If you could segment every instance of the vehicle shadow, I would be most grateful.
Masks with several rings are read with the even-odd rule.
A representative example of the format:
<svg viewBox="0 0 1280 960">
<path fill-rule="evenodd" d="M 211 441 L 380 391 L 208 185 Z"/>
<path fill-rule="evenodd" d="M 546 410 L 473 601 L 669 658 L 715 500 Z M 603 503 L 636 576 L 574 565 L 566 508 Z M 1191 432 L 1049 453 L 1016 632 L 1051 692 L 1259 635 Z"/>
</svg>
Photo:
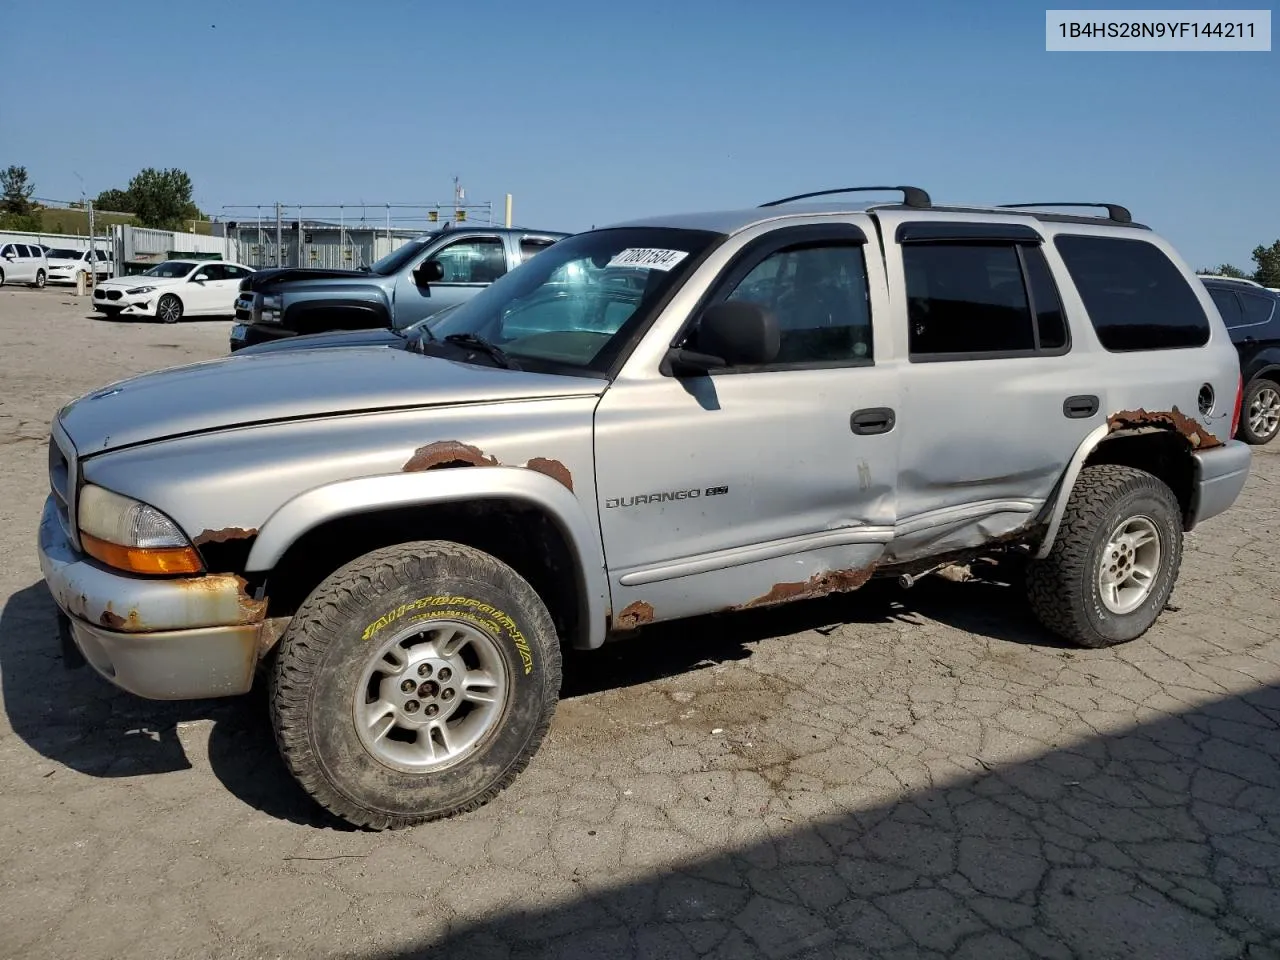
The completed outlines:
<svg viewBox="0 0 1280 960">
<path fill-rule="evenodd" d="M 511 896 L 439 935 L 365 956 L 369 960 L 637 957 L 827 960 L 835 957 L 964 958 L 1062 957 L 1275 960 L 1280 949 L 1280 686 L 1268 686 L 1010 764 L 995 765 L 876 803 L 813 819 L 771 813 L 741 819 L 752 839 L 611 880 L 613 873 L 573 878 L 593 881 L 591 893 L 575 896 L 537 894 Z M 693 797 L 670 820 L 675 825 L 724 814 Z M 823 779 L 842 782 L 838 768 Z"/>
<path fill-rule="evenodd" d="M 113 687 L 86 666 L 67 671 L 62 660 L 56 625 L 56 608 L 43 580 L 11 595 L 0 612 L 0 696 L 14 733 L 42 756 L 88 776 L 112 779 L 182 772 L 193 767 L 179 736 L 179 725 L 203 721 L 212 722 L 207 749 L 212 770 L 227 790 L 241 801 L 276 818 L 319 827 L 351 829 L 315 805 L 290 777 L 280 760 L 268 722 L 263 684 L 244 698 L 170 702 L 144 700 Z"/>
<path fill-rule="evenodd" d="M 232 795 L 272 817 L 306 825 L 344 830 L 349 828 L 313 804 L 282 765 L 269 724 L 266 687 L 262 677 L 248 696 L 223 700 L 164 702 L 145 700 L 116 689 L 86 667 L 67 671 L 61 659 L 54 604 L 42 580 L 10 596 L 0 611 L 0 694 L 13 731 L 29 746 L 47 758 L 88 776 L 110 778 L 176 773 L 193 767 L 179 736 L 179 725 L 201 721 L 212 722 L 207 746 L 210 769 Z M 856 593 L 794 603 L 771 609 L 722 614 L 647 627 L 635 639 L 620 639 L 601 650 L 566 654 L 562 700 L 644 684 L 663 678 L 749 657 L 758 641 L 814 630 L 828 631 L 844 624 L 935 621 L 1007 642 L 1053 644 L 1031 619 L 1019 591 L 999 583 L 980 581 L 959 584 L 928 578 L 907 592 L 888 582 L 874 581 Z"/>
</svg>

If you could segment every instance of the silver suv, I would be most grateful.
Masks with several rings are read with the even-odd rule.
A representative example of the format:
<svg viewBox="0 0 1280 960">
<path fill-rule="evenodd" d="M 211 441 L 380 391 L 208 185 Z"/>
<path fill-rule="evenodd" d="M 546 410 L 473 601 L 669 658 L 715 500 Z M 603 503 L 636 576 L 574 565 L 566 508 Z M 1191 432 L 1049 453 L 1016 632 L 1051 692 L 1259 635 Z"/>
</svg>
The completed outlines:
<svg viewBox="0 0 1280 960">
<path fill-rule="evenodd" d="M 354 824 L 396 828 L 471 809 L 493 797 L 528 763 L 550 724 L 560 684 L 562 645 L 588 649 L 657 621 L 771 605 L 855 589 L 875 575 L 910 579 L 980 555 L 1023 554 L 1030 602 L 1048 631 L 1093 648 L 1139 637 L 1165 608 L 1179 571 L 1184 531 L 1231 506 L 1246 482 L 1251 451 L 1233 438 L 1240 405 L 1239 362 L 1212 299 L 1170 245 L 1114 204 L 1098 217 L 1034 208 L 936 206 L 916 187 L 896 203 L 795 203 L 811 194 L 754 209 L 648 219 L 573 235 L 520 266 L 421 333 L 406 350 L 353 346 L 240 356 L 134 377 L 62 408 L 52 428 L 49 496 L 40 529 L 41 568 L 62 612 L 63 635 L 101 675 L 134 694 L 159 699 L 242 695 L 267 666 L 274 728 L 285 763 L 318 803 Z"/>
</svg>

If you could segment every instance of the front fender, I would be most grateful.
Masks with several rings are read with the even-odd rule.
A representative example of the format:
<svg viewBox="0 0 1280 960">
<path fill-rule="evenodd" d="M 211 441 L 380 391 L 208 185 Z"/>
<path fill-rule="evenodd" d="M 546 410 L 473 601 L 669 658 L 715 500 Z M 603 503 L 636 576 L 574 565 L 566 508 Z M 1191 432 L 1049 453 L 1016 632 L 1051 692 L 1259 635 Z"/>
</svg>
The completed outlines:
<svg viewBox="0 0 1280 960">
<path fill-rule="evenodd" d="M 604 642 L 608 612 L 608 585 L 601 545 L 579 499 L 556 479 L 524 467 L 494 467 L 439 470 L 358 478 L 331 483 L 301 493 L 278 508 L 260 528 L 246 563 L 247 573 L 269 572 L 298 538 L 327 521 L 382 509 L 501 499 L 519 501 L 542 510 L 558 525 L 574 555 L 585 634 L 575 644 L 594 649 Z"/>
</svg>

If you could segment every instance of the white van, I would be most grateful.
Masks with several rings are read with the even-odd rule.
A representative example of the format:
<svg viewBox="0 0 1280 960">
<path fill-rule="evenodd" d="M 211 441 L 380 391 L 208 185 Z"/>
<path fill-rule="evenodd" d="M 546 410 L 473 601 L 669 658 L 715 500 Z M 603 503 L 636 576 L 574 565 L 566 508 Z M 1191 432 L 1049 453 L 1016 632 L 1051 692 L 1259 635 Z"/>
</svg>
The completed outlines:
<svg viewBox="0 0 1280 960">
<path fill-rule="evenodd" d="M 9 283 L 25 283 L 39 288 L 44 287 L 48 276 L 48 266 L 45 250 L 41 245 L 9 242 L 0 246 L 0 286 Z"/>
</svg>

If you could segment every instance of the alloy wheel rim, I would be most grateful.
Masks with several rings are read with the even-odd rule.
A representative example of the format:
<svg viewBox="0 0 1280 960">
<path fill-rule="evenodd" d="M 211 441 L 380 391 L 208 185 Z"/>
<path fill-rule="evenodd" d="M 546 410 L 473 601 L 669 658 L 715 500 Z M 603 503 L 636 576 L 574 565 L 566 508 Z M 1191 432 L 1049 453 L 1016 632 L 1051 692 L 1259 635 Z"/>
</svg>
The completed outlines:
<svg viewBox="0 0 1280 960">
<path fill-rule="evenodd" d="M 429 773 L 457 764 L 476 751 L 497 728 L 505 709 L 511 686 L 508 668 L 495 639 L 478 626 L 459 620 L 433 620 L 427 625 L 410 625 L 384 642 L 366 663 L 351 704 L 356 731 L 365 750 L 380 763 L 395 770 L 412 773 Z"/>
<path fill-rule="evenodd" d="M 1269 386 L 1258 391 L 1253 398 L 1249 410 L 1249 423 L 1251 431 L 1259 437 L 1268 437 L 1275 433 L 1280 425 L 1280 391 Z"/>
<path fill-rule="evenodd" d="M 1139 516 L 1126 519 L 1117 525 L 1102 552 L 1098 575 L 1098 586 L 1103 605 L 1113 614 L 1122 615 L 1130 613 L 1139 608 L 1150 596 L 1158 578 L 1162 557 L 1161 540 L 1157 526 L 1148 516 Z"/>
</svg>

